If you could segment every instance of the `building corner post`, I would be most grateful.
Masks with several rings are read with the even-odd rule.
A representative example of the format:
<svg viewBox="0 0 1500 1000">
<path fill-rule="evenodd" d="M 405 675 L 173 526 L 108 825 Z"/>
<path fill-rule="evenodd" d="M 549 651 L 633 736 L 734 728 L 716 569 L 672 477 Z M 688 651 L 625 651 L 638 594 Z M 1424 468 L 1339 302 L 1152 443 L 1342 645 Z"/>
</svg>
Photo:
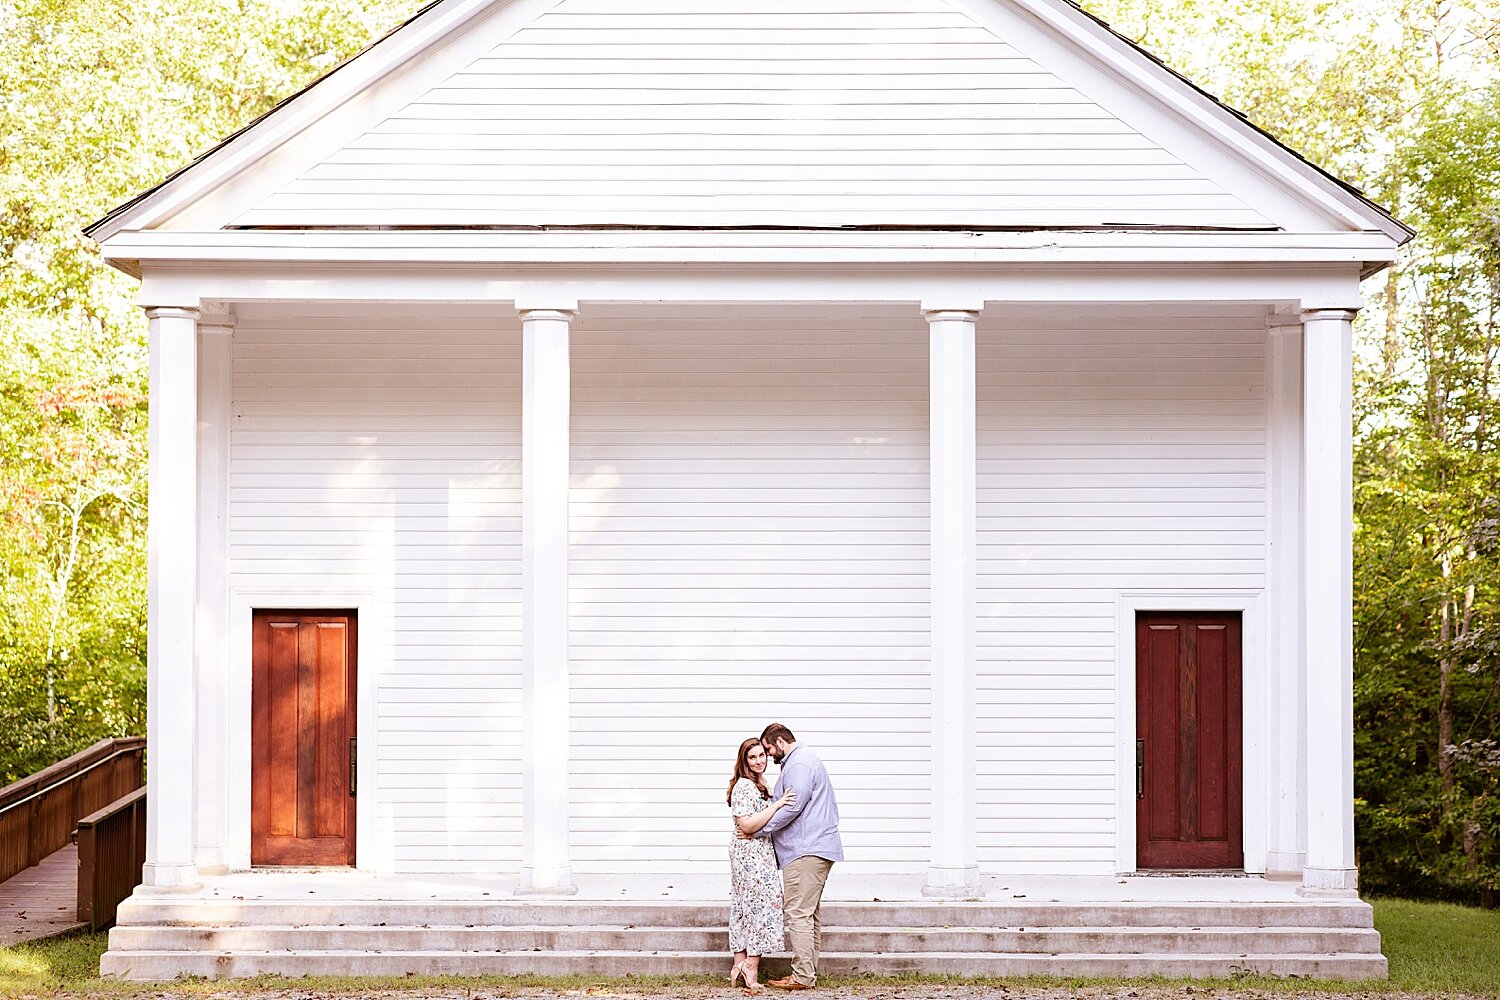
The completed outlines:
<svg viewBox="0 0 1500 1000">
<path fill-rule="evenodd" d="M 1302 407 L 1303 348 L 1300 316 L 1275 316 L 1269 326 L 1269 402 L 1270 578 L 1268 614 L 1270 679 L 1265 722 L 1269 743 L 1266 875 L 1275 879 L 1301 879 L 1306 863 L 1306 766 L 1307 742 L 1306 663 L 1304 656 L 1302 489 L 1303 444 Z"/>
<path fill-rule="evenodd" d="M 961 309 L 924 301 L 923 310 L 929 325 L 931 654 L 932 792 L 932 858 L 923 895 L 968 899 L 982 895 L 977 858 L 977 834 L 974 683 L 974 635 L 977 603 L 976 426 L 975 352 L 977 320 L 981 303 L 965 303 Z"/>
<path fill-rule="evenodd" d="M 522 864 L 517 892 L 521 894 L 575 894 L 570 859 L 568 540 L 570 379 L 570 328 L 577 311 L 577 302 L 543 298 L 539 303 L 516 301 L 522 321 L 522 432 L 523 664 L 523 825 Z"/>
<path fill-rule="evenodd" d="M 236 317 L 226 309 L 204 310 L 198 321 L 198 563 L 195 673 L 198 728 L 195 757 L 195 859 L 200 875 L 228 873 L 228 767 L 224 733 L 229 731 L 228 695 L 230 660 L 227 558 L 228 550 L 227 519 L 232 367 L 231 349 Z"/>
<path fill-rule="evenodd" d="M 197 346 L 199 309 L 196 302 L 189 306 L 147 306 L 149 350 L 148 473 L 147 822 L 146 856 L 141 879 L 149 891 L 186 891 L 199 884 L 194 854 L 194 759 L 196 747 L 195 648 L 198 559 L 197 491 L 198 487 L 198 369 Z"/>
<path fill-rule="evenodd" d="M 1353 519 L 1352 462 L 1352 308 L 1312 309 L 1302 312 L 1303 348 L 1303 595 L 1306 624 L 1302 631 L 1306 682 L 1307 857 L 1303 875 L 1303 892 L 1349 894 L 1358 888 L 1354 849 L 1352 543 Z"/>
</svg>

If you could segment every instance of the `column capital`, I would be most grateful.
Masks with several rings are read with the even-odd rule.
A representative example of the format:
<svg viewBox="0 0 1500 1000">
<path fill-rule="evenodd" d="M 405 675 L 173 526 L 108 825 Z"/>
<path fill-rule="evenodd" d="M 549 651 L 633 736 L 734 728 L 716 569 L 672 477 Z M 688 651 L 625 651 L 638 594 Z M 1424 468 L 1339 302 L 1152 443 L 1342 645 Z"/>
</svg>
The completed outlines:
<svg viewBox="0 0 1500 1000">
<path fill-rule="evenodd" d="M 925 314 L 949 312 L 968 313 L 976 316 L 983 310 L 985 303 L 982 293 L 958 291 L 937 294 L 930 298 L 920 299 L 920 309 Z"/>
<path fill-rule="evenodd" d="M 571 323 L 577 316 L 577 307 L 569 309 L 565 308 L 529 308 L 517 310 L 523 322 L 538 321 L 553 321 Z"/>
<path fill-rule="evenodd" d="M 1352 322 L 1358 313 L 1358 309 L 1344 307 L 1324 308 L 1304 309 L 1299 318 L 1302 324 L 1321 321 Z"/>
<path fill-rule="evenodd" d="M 923 313 L 929 324 L 935 324 L 941 322 L 959 322 L 976 323 L 981 311 L 976 309 L 942 308 L 924 308 Z"/>
<path fill-rule="evenodd" d="M 569 289 L 555 285 L 523 286 L 517 290 L 514 299 L 514 307 L 524 317 L 531 312 L 554 312 L 574 314 L 578 311 L 578 300 L 576 294 L 571 294 Z"/>
<path fill-rule="evenodd" d="M 1268 334 L 1275 336 L 1301 334 L 1303 325 L 1302 313 L 1283 312 L 1270 315 L 1266 322 Z"/>
<path fill-rule="evenodd" d="M 238 320 L 232 311 L 225 309 L 205 309 L 200 312 L 197 322 L 200 333 L 227 336 L 233 333 Z"/>
<path fill-rule="evenodd" d="M 188 319 L 196 322 L 200 316 L 200 310 L 197 305 L 184 306 L 144 305 L 143 308 L 149 321 L 160 318 L 173 319 Z"/>
</svg>

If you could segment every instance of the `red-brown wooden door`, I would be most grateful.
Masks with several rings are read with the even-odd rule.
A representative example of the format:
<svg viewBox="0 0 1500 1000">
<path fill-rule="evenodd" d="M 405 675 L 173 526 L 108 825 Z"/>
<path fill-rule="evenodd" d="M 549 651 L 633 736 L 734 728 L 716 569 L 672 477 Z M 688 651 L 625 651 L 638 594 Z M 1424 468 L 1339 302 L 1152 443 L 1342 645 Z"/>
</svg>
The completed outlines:
<svg viewBox="0 0 1500 1000">
<path fill-rule="evenodd" d="M 356 718 L 356 619 L 352 612 L 255 611 L 253 618 L 252 695 L 252 865 L 353 865 L 355 858 L 355 801 L 351 786 Z"/>
<path fill-rule="evenodd" d="M 1242 869 L 1242 800 L 1241 618 L 1239 612 L 1213 613 L 1140 612 L 1137 617 L 1137 863 L 1140 868 L 1185 868 Z"/>
</svg>

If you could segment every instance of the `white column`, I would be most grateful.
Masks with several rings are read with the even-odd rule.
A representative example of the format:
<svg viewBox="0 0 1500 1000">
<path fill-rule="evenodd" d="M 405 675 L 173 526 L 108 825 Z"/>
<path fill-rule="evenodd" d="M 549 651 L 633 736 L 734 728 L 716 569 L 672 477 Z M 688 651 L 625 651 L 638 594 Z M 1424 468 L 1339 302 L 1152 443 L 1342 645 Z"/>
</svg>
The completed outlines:
<svg viewBox="0 0 1500 1000">
<path fill-rule="evenodd" d="M 227 560 L 227 496 L 232 364 L 230 351 L 235 318 L 227 313 L 205 313 L 198 322 L 198 583 L 196 617 L 196 670 L 198 731 L 195 756 L 196 840 L 195 861 L 201 874 L 221 874 L 227 871 L 227 803 L 228 773 L 225 735 L 229 726 L 227 703 L 230 659 Z"/>
<path fill-rule="evenodd" d="M 569 333 L 577 302 L 551 303 L 552 308 L 534 308 L 517 301 L 523 324 L 522 438 L 523 518 L 523 696 L 525 717 L 523 783 L 523 855 L 519 893 L 576 893 L 570 869 L 568 541 L 570 376 Z"/>
<path fill-rule="evenodd" d="M 932 761 L 932 859 L 924 895 L 970 897 L 981 895 L 977 857 L 974 684 L 974 633 L 976 622 L 976 486 L 975 327 L 979 309 L 934 309 L 923 303 L 930 334 L 930 512 Z"/>
<path fill-rule="evenodd" d="M 1269 695 L 1266 721 L 1269 758 L 1267 845 L 1266 869 L 1267 875 L 1301 879 L 1306 857 L 1306 718 L 1302 590 L 1302 326 L 1299 318 L 1291 317 L 1272 324 L 1269 330 L 1270 557 L 1269 648 Z"/>
<path fill-rule="evenodd" d="M 1352 309 L 1331 309 L 1303 312 L 1303 441 L 1305 658 L 1307 719 L 1307 858 L 1303 878 L 1304 889 L 1349 891 L 1356 887 L 1353 816 L 1352 644 Z"/>
<path fill-rule="evenodd" d="M 194 661 L 197 553 L 197 307 L 146 307 L 149 322 L 148 599 L 147 837 L 143 885 L 165 889 L 190 887 L 198 882 L 193 849 L 193 759 L 195 748 Z"/>
</svg>

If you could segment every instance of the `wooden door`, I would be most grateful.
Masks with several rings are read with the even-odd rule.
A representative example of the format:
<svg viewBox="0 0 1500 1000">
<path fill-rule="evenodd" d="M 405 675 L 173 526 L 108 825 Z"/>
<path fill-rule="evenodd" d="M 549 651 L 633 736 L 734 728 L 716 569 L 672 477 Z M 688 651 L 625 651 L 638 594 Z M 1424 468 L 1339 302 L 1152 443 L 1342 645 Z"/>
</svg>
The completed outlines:
<svg viewBox="0 0 1500 1000">
<path fill-rule="evenodd" d="M 352 784 L 354 762 L 356 667 L 356 618 L 352 612 L 255 611 L 253 618 L 252 738 L 252 865 L 353 865 L 355 858 L 355 801 Z"/>
<path fill-rule="evenodd" d="M 1185 868 L 1242 869 L 1242 806 L 1241 615 L 1237 612 L 1205 613 L 1141 612 L 1137 618 L 1137 862 L 1140 868 Z"/>
</svg>

